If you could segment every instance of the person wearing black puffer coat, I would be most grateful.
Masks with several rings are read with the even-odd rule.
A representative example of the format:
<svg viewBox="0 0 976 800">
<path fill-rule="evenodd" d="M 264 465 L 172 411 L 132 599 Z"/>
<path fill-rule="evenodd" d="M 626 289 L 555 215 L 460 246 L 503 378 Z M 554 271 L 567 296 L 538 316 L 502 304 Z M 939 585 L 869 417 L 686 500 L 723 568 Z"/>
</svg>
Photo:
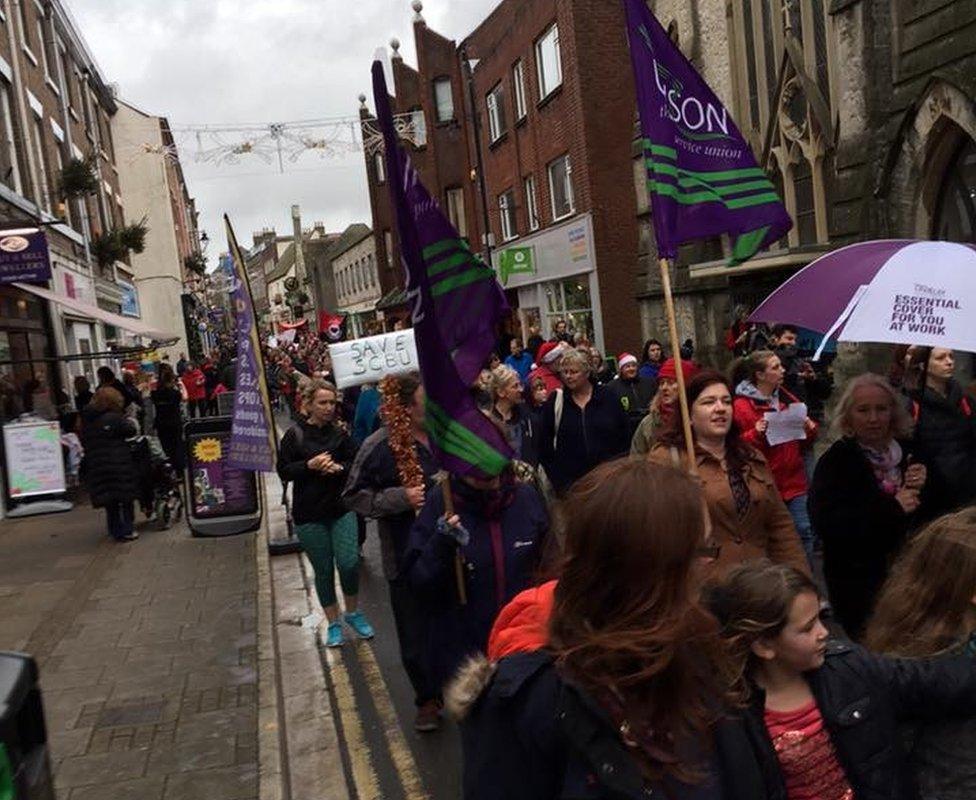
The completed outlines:
<svg viewBox="0 0 976 800">
<path fill-rule="evenodd" d="M 919 388 L 924 381 L 924 387 L 909 391 L 912 413 L 916 423 L 914 437 L 915 449 L 919 458 L 928 468 L 928 481 L 922 499 L 926 519 L 931 519 L 970 503 L 976 500 L 976 399 L 966 394 L 954 377 L 954 351 L 943 348 L 916 348 L 911 351 L 907 381 Z"/>
<path fill-rule="evenodd" d="M 81 438 L 85 453 L 84 462 L 84 477 L 93 507 L 106 509 L 108 534 L 118 541 L 129 541 L 139 538 L 133 529 L 134 515 L 134 502 L 138 494 L 136 472 L 127 439 L 137 434 L 136 423 L 124 415 L 125 400 L 120 392 L 109 386 L 102 386 L 95 394 L 93 399 L 82 412 Z"/>
</svg>

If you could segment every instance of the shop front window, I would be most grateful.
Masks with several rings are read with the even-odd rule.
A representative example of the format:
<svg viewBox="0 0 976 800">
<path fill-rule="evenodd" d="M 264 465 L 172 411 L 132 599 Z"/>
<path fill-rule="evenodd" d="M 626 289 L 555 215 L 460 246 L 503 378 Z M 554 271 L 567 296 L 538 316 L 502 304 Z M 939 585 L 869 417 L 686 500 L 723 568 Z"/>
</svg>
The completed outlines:
<svg viewBox="0 0 976 800">
<path fill-rule="evenodd" d="M 568 331 L 577 339 L 584 339 L 588 342 L 594 342 L 594 331 L 592 307 L 588 277 L 584 275 L 572 278 L 546 283 L 543 288 L 546 298 L 546 332 L 551 336 L 556 322 L 561 319 L 566 321 Z"/>
</svg>

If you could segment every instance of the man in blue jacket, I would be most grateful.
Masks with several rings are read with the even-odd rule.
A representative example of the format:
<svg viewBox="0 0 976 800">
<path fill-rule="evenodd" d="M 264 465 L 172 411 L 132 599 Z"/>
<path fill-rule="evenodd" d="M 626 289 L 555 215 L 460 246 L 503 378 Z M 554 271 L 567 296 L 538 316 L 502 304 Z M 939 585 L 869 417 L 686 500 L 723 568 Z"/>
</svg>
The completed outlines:
<svg viewBox="0 0 976 800">
<path fill-rule="evenodd" d="M 533 358 L 531 354 L 524 349 L 522 341 L 519 337 L 514 337 L 511 342 L 510 347 L 511 354 L 506 358 L 504 363 L 514 369 L 518 374 L 520 379 L 524 384 L 527 380 L 533 364 Z"/>
</svg>

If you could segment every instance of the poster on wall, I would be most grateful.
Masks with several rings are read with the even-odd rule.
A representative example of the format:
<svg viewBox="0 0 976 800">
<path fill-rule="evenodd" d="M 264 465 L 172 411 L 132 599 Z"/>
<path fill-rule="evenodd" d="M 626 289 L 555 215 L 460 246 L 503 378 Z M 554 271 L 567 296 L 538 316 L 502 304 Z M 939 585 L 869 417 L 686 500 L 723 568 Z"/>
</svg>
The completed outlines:
<svg viewBox="0 0 976 800">
<path fill-rule="evenodd" d="M 52 273 L 46 237 L 43 231 L 36 228 L 24 228 L 20 229 L 0 230 L 0 284 L 19 282 L 42 283 L 51 279 Z"/>
<path fill-rule="evenodd" d="M 3 427 L 3 436 L 7 467 L 7 480 L 10 497 L 16 499 L 62 493 L 66 487 L 59 422 L 38 421 L 8 424 Z"/>
<path fill-rule="evenodd" d="M 191 512 L 194 517 L 204 519 L 255 514 L 258 510 L 257 485 L 252 471 L 235 468 L 226 463 L 231 434 L 229 427 L 227 431 L 201 431 L 189 432 L 187 436 L 191 493 Z"/>
</svg>

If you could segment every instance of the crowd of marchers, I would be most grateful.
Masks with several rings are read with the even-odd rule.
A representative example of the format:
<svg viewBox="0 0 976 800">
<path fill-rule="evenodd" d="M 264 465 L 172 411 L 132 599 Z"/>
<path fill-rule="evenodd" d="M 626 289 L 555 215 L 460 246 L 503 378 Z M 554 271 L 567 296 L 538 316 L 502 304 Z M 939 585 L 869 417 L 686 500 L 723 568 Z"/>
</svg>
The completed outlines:
<svg viewBox="0 0 976 800">
<path fill-rule="evenodd" d="M 970 798 L 976 796 L 976 403 L 954 378 L 954 353 L 936 348 L 900 348 L 889 375 L 861 374 L 834 390 L 829 371 L 797 354 L 795 328 L 730 330 L 729 345 L 738 357 L 728 373 L 697 365 L 690 345 L 674 359 L 653 339 L 636 355 L 621 353 L 612 375 L 605 359 L 557 330 L 552 341 L 511 342 L 507 355 L 493 355 L 472 391 L 517 454 L 507 469 L 492 479 L 450 476 L 451 512 L 425 425 L 424 388 L 414 375 L 400 378 L 397 397 L 382 399 L 374 386 L 338 393 L 324 360 L 297 381 L 292 395 L 295 423 L 282 442 L 279 473 L 294 485 L 294 520 L 316 573 L 316 587 L 327 616 L 326 644 L 341 647 L 345 630 L 368 639 L 374 631 L 355 603 L 364 517 L 376 520 L 402 663 L 415 693 L 417 730 L 436 731 L 445 704 L 460 721 L 464 745 L 464 795 L 469 798 L 643 797 L 708 798 Z M 405 487 L 383 414 L 386 401 L 407 410 L 414 454 L 425 485 Z M 770 415 L 801 402 L 807 411 L 799 437 L 770 443 Z M 683 376 L 695 454 L 690 464 L 678 400 L 678 369 Z M 345 600 L 336 597 L 335 571 Z"/>
</svg>

